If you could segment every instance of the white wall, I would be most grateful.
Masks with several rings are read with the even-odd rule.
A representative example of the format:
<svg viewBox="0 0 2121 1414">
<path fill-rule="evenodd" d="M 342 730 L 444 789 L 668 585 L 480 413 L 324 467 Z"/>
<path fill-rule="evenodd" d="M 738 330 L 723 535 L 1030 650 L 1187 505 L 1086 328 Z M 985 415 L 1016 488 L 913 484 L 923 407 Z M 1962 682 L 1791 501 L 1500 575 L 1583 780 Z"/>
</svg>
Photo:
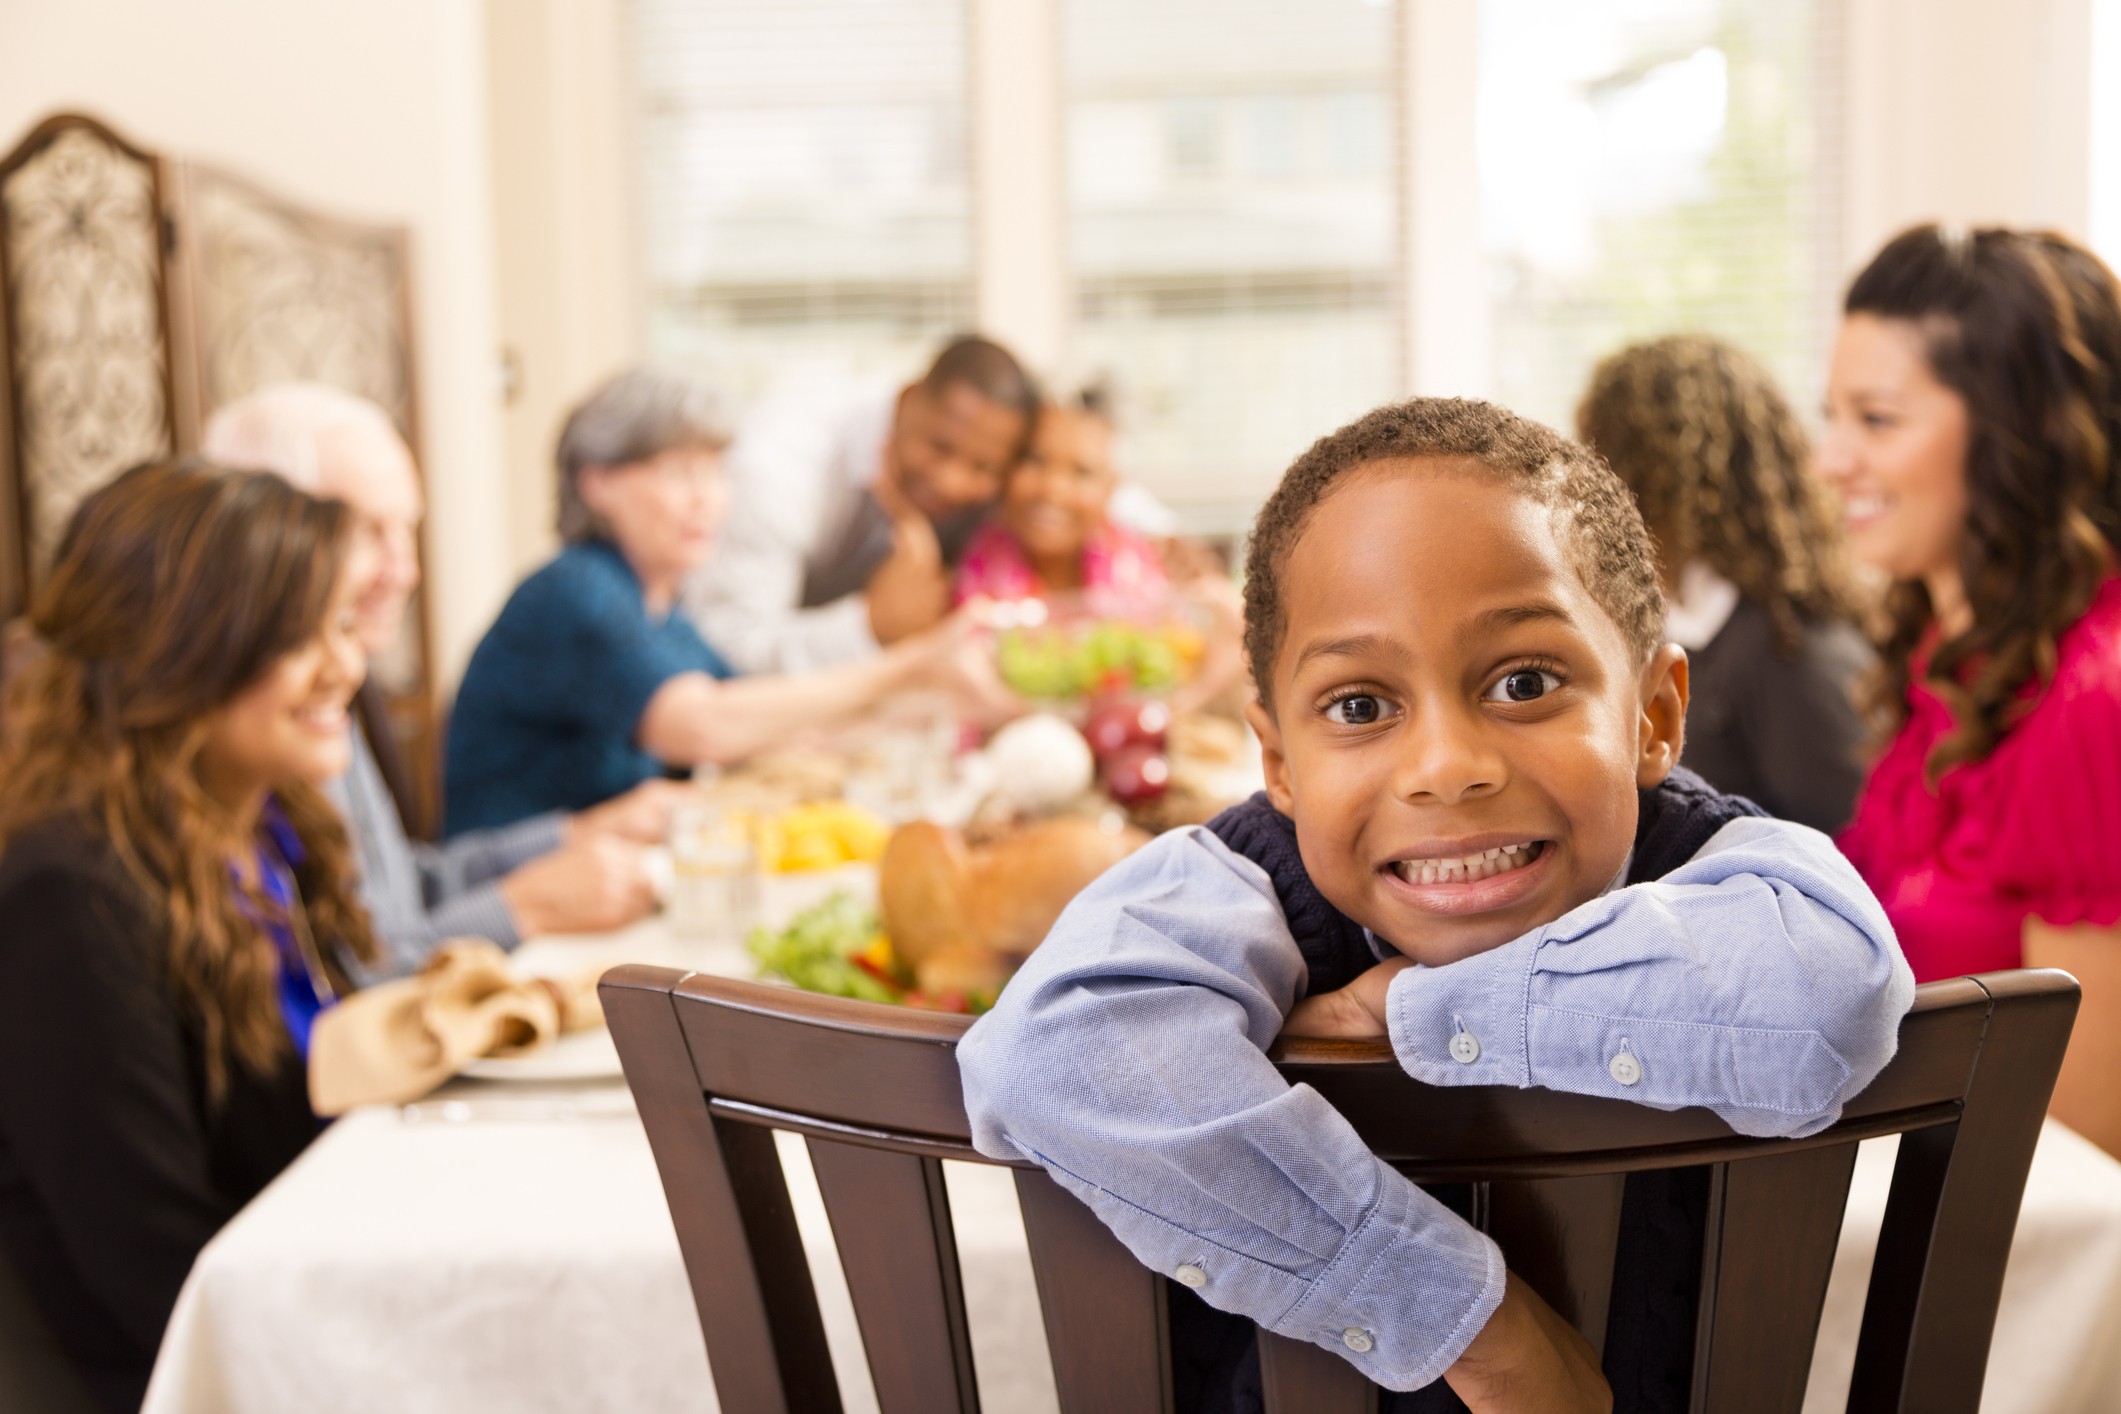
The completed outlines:
<svg viewBox="0 0 2121 1414">
<path fill-rule="evenodd" d="M 2091 182 L 2089 232 L 2092 243 L 2109 264 L 2121 270 L 2121 0 L 2093 0 Z"/>
<path fill-rule="evenodd" d="M 422 456 L 429 490 L 430 602 L 441 687 L 451 691 L 466 657 L 514 582 L 507 540 L 496 358 L 498 350 L 483 7 L 470 0 L 0 0 L 0 151 L 48 113 L 69 108 L 97 116 L 143 147 L 218 164 L 329 213 L 410 224 L 414 234 Z"/>
<path fill-rule="evenodd" d="M 1853 273 L 1896 231 L 1925 220 L 2054 227 L 2085 239 L 2090 216 L 2092 96 L 2092 0 L 1843 0 L 1847 7 L 1844 166 L 1844 264 Z"/>
<path fill-rule="evenodd" d="M 487 0 L 486 13 L 501 341 L 511 354 L 518 381 L 504 418 L 510 559 L 519 575 L 549 557 L 557 548 L 554 448 L 567 412 L 595 385 L 633 361 L 641 346 L 643 313 L 636 242 L 626 35 L 620 0 Z"/>
</svg>

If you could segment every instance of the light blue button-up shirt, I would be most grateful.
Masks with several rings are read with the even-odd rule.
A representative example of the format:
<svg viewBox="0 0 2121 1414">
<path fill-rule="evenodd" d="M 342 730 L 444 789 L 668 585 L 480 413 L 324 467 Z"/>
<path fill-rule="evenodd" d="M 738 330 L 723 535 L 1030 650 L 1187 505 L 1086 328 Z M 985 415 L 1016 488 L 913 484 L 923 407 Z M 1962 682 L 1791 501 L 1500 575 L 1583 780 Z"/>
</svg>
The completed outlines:
<svg viewBox="0 0 2121 1414">
<path fill-rule="evenodd" d="M 1306 969 L 1265 871 L 1199 827 L 1164 834 L 1080 894 L 958 1051 L 976 1148 L 995 1158 L 1033 1160 L 1093 1209 L 1143 1263 L 1167 1274 L 1186 1264 L 1204 1273 L 1200 1295 L 1271 1330 L 1337 1351 L 1386 1388 L 1414 1389 L 1438 1379 L 1490 1317 L 1504 1290 L 1504 1264 L 1497 1246 L 1371 1154 L 1347 1122 L 1310 1087 L 1287 1085 L 1263 1054 L 1306 987 Z M 1742 1134 L 1800 1136 L 1823 1130 L 1891 1058 L 1915 985 L 1881 907 L 1825 835 L 1787 822 L 1745 817 L 1728 823 L 1686 864 L 1660 880 L 1615 890 L 1504 946 L 1444 967 L 1405 969 L 1388 991 L 1390 1043 L 1408 1073 L 1430 1084 L 1531 1086 L 1616 1097 L 1665 1109 L 1706 1105 Z M 1479 1043 L 1471 1064 L 1452 1058 L 1451 1041 L 1461 1028 Z M 1636 1083 L 1624 1086 L 1612 1070 L 1622 1050 L 1635 1057 Z M 1350 1329 L 1369 1335 L 1364 1352 L 1346 1341 Z"/>
</svg>

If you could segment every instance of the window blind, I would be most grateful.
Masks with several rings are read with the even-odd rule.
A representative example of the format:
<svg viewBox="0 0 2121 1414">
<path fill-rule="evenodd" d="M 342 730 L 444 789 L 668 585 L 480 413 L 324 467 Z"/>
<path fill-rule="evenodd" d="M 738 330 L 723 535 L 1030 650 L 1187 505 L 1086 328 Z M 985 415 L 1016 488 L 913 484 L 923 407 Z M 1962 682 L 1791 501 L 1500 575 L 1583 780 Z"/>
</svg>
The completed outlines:
<svg viewBox="0 0 2121 1414">
<path fill-rule="evenodd" d="M 655 356 L 715 369 L 747 395 L 792 366 L 819 363 L 856 371 L 911 368 L 942 337 L 970 322 L 972 306 L 965 7 L 959 0 L 635 0 L 631 7 L 641 219 L 650 349 Z"/>
<path fill-rule="evenodd" d="M 1398 378 L 1395 267 L 1394 16 L 1390 5 L 1357 0 L 1062 0 L 1068 219 L 1077 365 L 1114 381 L 1123 417 L 1128 472 L 1173 504 L 1192 529 L 1239 531 L 1292 457 L 1319 435 L 1395 393 Z"/>
</svg>

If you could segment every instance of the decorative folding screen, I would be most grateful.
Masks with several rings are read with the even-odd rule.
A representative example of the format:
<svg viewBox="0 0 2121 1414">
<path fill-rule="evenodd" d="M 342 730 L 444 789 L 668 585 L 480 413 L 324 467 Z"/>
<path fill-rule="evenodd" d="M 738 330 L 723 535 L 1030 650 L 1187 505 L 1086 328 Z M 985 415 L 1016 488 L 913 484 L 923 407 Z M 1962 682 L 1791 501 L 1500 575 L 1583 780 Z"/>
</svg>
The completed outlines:
<svg viewBox="0 0 2121 1414">
<path fill-rule="evenodd" d="M 391 414 L 411 446 L 418 448 L 409 234 L 404 227 L 359 224 L 314 213 L 216 168 L 140 150 L 94 119 L 64 113 L 40 123 L 0 165 L 0 470 L 0 621 L 23 614 L 70 512 L 84 494 L 130 465 L 195 447 L 213 410 L 264 385 L 296 378 L 327 383 L 371 399 Z M 372 666 L 391 703 L 393 722 L 409 760 L 429 768 L 434 759 L 434 722 L 424 596 L 416 596 L 396 653 Z M 432 769 L 418 772 L 430 809 Z"/>
</svg>

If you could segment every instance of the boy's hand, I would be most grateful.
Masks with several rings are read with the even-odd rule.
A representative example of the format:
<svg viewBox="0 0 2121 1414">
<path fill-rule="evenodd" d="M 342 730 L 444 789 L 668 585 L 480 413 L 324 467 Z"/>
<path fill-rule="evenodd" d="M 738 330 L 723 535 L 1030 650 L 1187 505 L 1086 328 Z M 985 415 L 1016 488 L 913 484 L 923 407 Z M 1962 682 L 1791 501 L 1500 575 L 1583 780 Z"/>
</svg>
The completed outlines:
<svg viewBox="0 0 2121 1414">
<path fill-rule="evenodd" d="M 1504 1298 L 1489 1320 L 1443 1377 L 1474 1414 L 1611 1414 L 1613 1399 L 1593 1351 L 1584 1338 L 1513 1272 L 1508 1274 Z"/>
<path fill-rule="evenodd" d="M 1411 959 L 1399 956 L 1369 969 L 1345 987 L 1308 998 L 1297 1004 L 1286 1020 L 1281 1034 L 1289 1036 L 1362 1039 L 1388 1036 L 1386 1004 L 1389 985 L 1399 972 L 1412 965 Z"/>
</svg>

